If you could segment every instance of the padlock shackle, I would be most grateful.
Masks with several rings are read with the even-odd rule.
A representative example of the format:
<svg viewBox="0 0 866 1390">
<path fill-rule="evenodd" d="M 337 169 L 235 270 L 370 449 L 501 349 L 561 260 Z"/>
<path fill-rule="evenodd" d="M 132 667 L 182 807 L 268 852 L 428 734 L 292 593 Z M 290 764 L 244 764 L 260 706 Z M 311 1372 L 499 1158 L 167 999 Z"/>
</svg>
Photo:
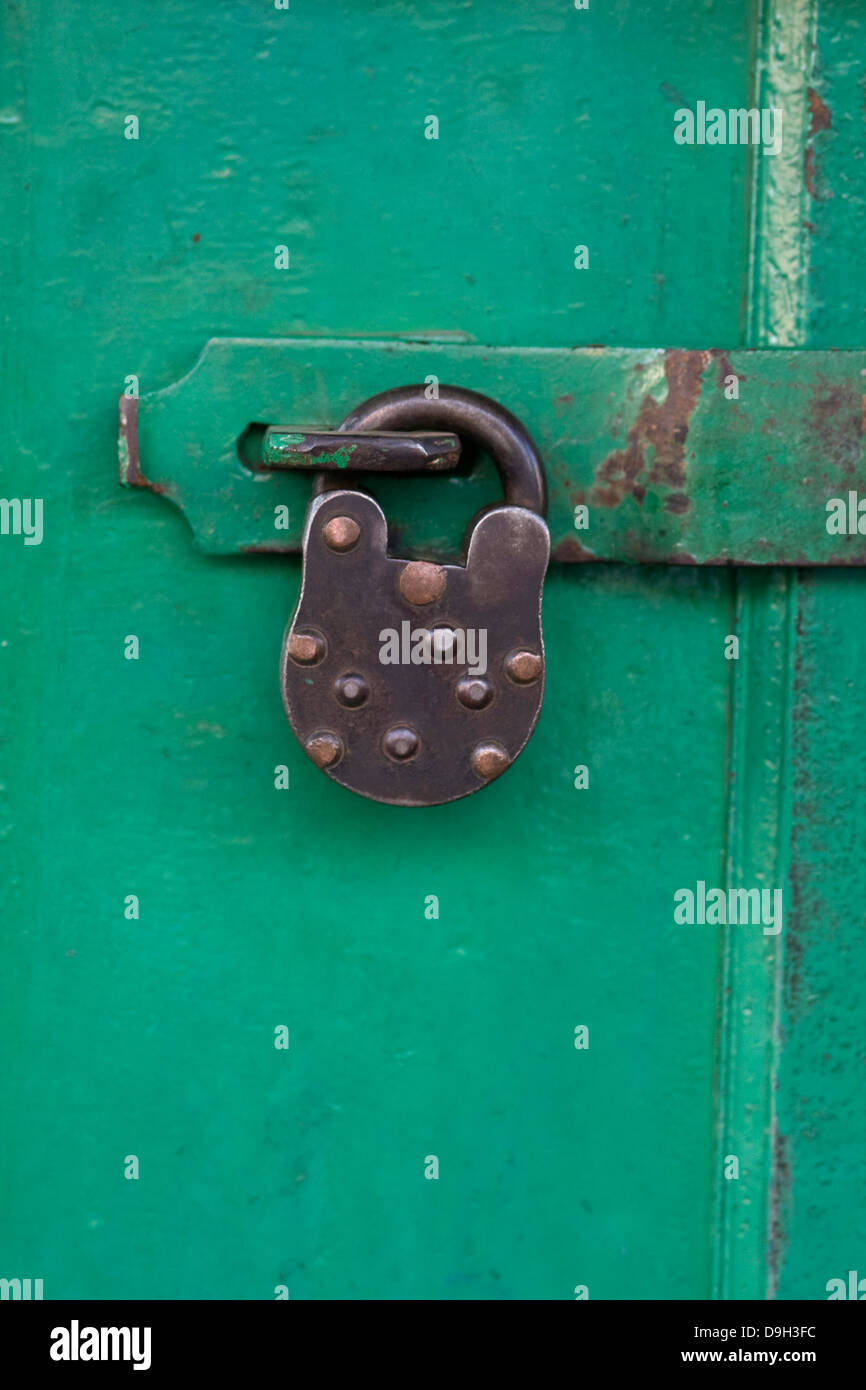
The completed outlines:
<svg viewBox="0 0 866 1390">
<path fill-rule="evenodd" d="M 544 517 L 547 509 L 547 486 L 541 457 L 529 433 L 518 419 L 498 402 L 484 395 L 464 388 L 439 385 L 437 398 L 427 398 L 425 384 L 390 389 L 370 398 L 354 409 L 340 424 L 339 432 L 370 431 L 449 430 L 470 441 L 491 456 L 501 477 L 505 502 L 510 505 L 524 507 Z"/>
</svg>

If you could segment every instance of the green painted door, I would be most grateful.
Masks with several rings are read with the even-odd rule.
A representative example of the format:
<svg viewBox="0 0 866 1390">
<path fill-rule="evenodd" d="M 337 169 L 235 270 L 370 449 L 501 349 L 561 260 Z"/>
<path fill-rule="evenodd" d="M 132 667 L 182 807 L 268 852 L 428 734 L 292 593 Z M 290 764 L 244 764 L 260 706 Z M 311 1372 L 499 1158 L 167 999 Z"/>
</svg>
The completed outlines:
<svg viewBox="0 0 866 1390">
<path fill-rule="evenodd" d="M 96 1 L 20 0 L 2 12 L 2 643 L 3 1014 L 0 1277 L 42 1279 L 45 1298 L 472 1299 L 827 1297 L 828 1282 L 865 1262 L 863 1069 L 864 589 L 861 542 L 828 550 L 825 499 L 858 486 L 866 297 L 863 256 L 865 20 L 859 0 L 625 0 L 339 4 L 180 1 L 148 11 Z M 302 754 L 280 708 L 279 643 L 299 589 L 297 555 L 243 554 L 234 487 L 256 487 L 241 460 L 206 446 L 227 401 L 239 420 L 333 424 L 369 393 L 432 375 L 494 394 L 524 419 L 546 454 L 557 555 L 545 587 L 546 697 L 539 728 L 513 770 L 474 798 L 423 811 L 372 804 L 332 785 Z M 392 481 L 382 492 L 411 550 L 450 553 L 474 508 L 496 495 L 492 468 L 482 460 L 473 478 Z M 677 893 L 781 891 L 781 928 L 677 921 Z M 782 144 L 677 141 L 678 111 L 781 110 Z M 172 499 L 117 486 L 116 400 L 141 398 L 142 450 Z M 209 339 L 230 340 L 220 377 L 188 376 Z M 284 485 L 295 529 L 303 521 L 304 481 Z"/>
</svg>

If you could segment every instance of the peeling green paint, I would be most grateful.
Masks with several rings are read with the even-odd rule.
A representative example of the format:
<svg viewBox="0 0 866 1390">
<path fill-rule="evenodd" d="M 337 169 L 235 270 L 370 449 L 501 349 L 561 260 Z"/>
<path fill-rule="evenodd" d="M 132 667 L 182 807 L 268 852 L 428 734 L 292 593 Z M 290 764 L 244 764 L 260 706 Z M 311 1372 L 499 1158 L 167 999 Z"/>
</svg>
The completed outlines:
<svg viewBox="0 0 866 1390">
<path fill-rule="evenodd" d="M 303 469 L 314 469 L 328 463 L 336 464 L 339 469 L 347 467 L 357 446 L 353 444 L 348 444 L 331 453 L 326 450 L 311 451 L 307 449 L 298 449 L 297 446 L 305 444 L 307 436 L 301 433 L 278 433 L 270 431 L 265 454 L 266 461 L 280 461 L 286 466 Z"/>
</svg>

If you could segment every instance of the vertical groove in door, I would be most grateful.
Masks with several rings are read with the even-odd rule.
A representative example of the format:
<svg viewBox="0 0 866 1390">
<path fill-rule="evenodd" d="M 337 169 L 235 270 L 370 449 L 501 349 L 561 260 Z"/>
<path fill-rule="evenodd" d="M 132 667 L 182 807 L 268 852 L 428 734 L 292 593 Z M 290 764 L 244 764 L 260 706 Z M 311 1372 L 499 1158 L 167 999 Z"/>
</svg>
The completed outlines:
<svg viewBox="0 0 866 1390">
<path fill-rule="evenodd" d="M 714 1297 L 721 1298 L 764 1298 L 769 1234 L 773 1219 L 769 1194 L 773 1156 L 773 1083 L 775 1071 L 781 936 L 765 932 L 762 923 L 722 927 L 723 959 L 722 979 L 719 1150 L 717 1154 L 718 1220 Z M 724 869 L 724 888 L 784 889 L 788 738 L 790 630 L 792 572 L 754 569 L 736 573 L 732 630 L 740 639 L 740 659 L 732 662 L 728 775 L 727 839 Z M 738 1177 L 725 1178 L 725 1164 L 735 1157 L 739 1167 Z"/>
<path fill-rule="evenodd" d="M 780 1191 L 785 1161 L 775 1113 L 784 932 L 765 936 L 761 927 L 723 927 L 722 948 L 716 1173 L 717 1195 L 713 1296 L 717 1299 L 773 1298 L 782 1241 Z M 740 659 L 732 661 L 724 880 L 726 888 L 782 888 L 784 897 L 788 886 L 790 810 L 789 731 L 797 571 L 738 571 L 732 573 L 732 632 L 740 636 Z M 749 347 L 799 346 L 805 341 L 807 321 L 808 242 L 803 231 L 810 197 L 802 172 L 809 127 L 809 89 L 819 0 L 758 0 L 755 7 L 753 107 L 782 110 L 782 150 L 775 156 L 752 150 L 750 213 L 750 261 L 746 316 Z M 739 1178 L 725 1178 L 726 1159 L 738 1159 Z M 748 380 L 741 382 L 741 398 L 748 400 Z M 756 460 L 755 488 L 760 488 L 760 462 Z"/>
</svg>

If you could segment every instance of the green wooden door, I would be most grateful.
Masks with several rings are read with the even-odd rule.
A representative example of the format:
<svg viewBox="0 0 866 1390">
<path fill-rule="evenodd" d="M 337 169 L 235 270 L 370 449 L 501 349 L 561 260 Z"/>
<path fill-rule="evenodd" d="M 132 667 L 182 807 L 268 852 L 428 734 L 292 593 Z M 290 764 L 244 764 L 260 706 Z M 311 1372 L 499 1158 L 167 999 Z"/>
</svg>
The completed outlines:
<svg viewBox="0 0 866 1390">
<path fill-rule="evenodd" d="M 827 1297 L 827 1283 L 866 1260 L 863 1189 L 863 617 L 866 592 L 857 564 L 826 563 L 825 487 L 856 489 L 863 454 L 851 435 L 866 359 L 785 358 L 817 391 L 808 423 L 769 365 L 736 350 L 866 349 L 862 171 L 866 25 L 858 0 L 620 0 L 579 10 L 562 0 L 312 5 L 182 0 L 154 9 L 24 0 L 2 15 L 3 347 L 2 724 L 3 968 L 0 1277 L 42 1279 L 45 1298 L 464 1299 Z M 586 501 L 590 527 L 561 545 L 544 589 L 548 684 L 540 725 L 514 769 L 475 798 L 423 811 L 373 805 L 330 784 L 296 745 L 282 710 L 276 673 L 282 633 L 299 589 L 298 557 L 240 553 L 232 538 L 232 466 L 197 528 L 194 504 L 219 456 L 200 446 L 224 392 L 256 422 L 265 378 L 269 405 L 332 425 L 369 393 L 431 374 L 498 395 L 543 443 L 559 528 Z M 649 476 L 663 440 L 648 395 L 663 413 L 672 378 L 657 366 L 649 386 L 609 348 L 704 350 L 696 387 L 718 402 L 688 445 L 676 419 L 665 438 L 696 485 L 687 518 L 666 483 L 654 511 L 617 455 L 638 447 Z M 484 465 L 476 479 L 395 483 L 385 494 L 410 532 L 448 549 L 494 484 Z M 116 483 L 116 400 L 138 390 L 152 469 L 188 468 L 186 510 Z M 701 884 L 783 892 L 782 930 L 676 922 L 675 893 Z M 783 147 L 676 142 L 675 112 L 698 107 L 781 109 Z M 248 363 L 171 415 L 207 339 L 257 340 Z M 741 397 L 725 406 L 710 348 L 731 353 Z M 696 527 L 700 547 L 663 549 L 666 521 Z M 719 498 L 737 454 L 737 504 Z M 304 485 L 292 479 L 293 526 L 302 522 Z M 703 563 L 766 556 L 773 566 Z M 597 480 L 570 493 L 570 468 Z M 602 344 L 593 354 L 532 353 Z"/>
</svg>

